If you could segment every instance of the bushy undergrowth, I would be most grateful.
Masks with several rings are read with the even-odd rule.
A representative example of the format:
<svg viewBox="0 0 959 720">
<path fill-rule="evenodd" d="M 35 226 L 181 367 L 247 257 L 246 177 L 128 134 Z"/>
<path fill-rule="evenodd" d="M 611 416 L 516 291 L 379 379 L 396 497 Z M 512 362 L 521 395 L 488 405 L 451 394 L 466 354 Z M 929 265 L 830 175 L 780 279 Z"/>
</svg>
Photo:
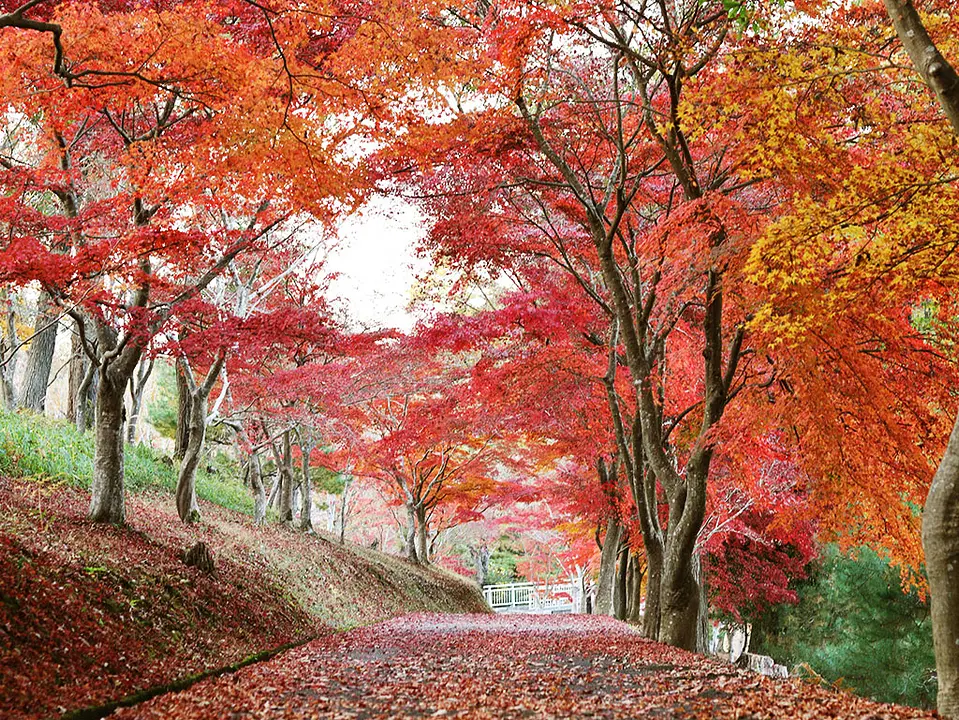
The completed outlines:
<svg viewBox="0 0 959 720">
<path fill-rule="evenodd" d="M 81 433 L 70 423 L 35 414 L 0 411 L 0 475 L 51 479 L 89 490 L 93 470 L 94 440 L 92 432 Z M 197 477 L 197 496 L 215 504 L 252 515 L 253 501 L 249 490 L 237 479 L 238 469 L 230 459 L 219 453 L 213 452 L 206 463 L 201 464 Z M 145 444 L 126 445 L 124 458 L 125 466 L 125 487 L 135 492 L 152 489 L 174 492 L 177 480 L 177 470 L 174 462 Z"/>
<path fill-rule="evenodd" d="M 898 571 L 872 550 L 861 548 L 851 555 L 844 555 L 831 545 L 809 579 L 801 583 L 798 605 L 780 607 L 754 626 L 759 646 L 756 651 L 771 655 L 781 662 L 800 667 L 808 675 L 816 674 L 834 684 L 878 700 L 922 707 L 934 707 L 936 694 L 929 605 L 914 592 L 903 593 Z"/>
</svg>

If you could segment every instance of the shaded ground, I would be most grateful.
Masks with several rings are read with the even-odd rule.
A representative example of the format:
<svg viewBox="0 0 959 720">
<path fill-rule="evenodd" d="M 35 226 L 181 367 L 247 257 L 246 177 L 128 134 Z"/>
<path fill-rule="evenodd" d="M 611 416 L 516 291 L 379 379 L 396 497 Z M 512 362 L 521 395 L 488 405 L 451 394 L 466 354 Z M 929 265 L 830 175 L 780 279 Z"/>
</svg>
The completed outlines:
<svg viewBox="0 0 959 720">
<path fill-rule="evenodd" d="M 477 612 L 486 607 L 476 586 L 449 573 L 428 571 L 368 550 L 341 546 L 319 536 L 308 536 L 276 526 L 255 528 L 250 517 L 202 502 L 202 523 L 185 527 L 177 518 L 172 495 L 159 492 L 127 496 L 127 527 L 97 526 L 87 522 L 88 492 L 44 479 L 0 479 L 0 718 L 47 718 L 62 712 L 119 699 L 138 691 L 237 662 L 250 655 L 307 637 L 415 611 Z M 211 576 L 183 564 L 179 554 L 200 539 L 213 551 L 217 568 Z"/>
<path fill-rule="evenodd" d="M 884 705 L 794 681 L 770 680 L 727 664 L 643 640 L 633 628 L 613 620 L 586 616 L 443 616 L 412 615 L 343 634 L 321 638 L 269 661 L 117 713 L 120 718 L 170 718 L 182 720 L 205 718 L 400 718 L 446 717 L 481 718 L 753 718 L 932 718 L 932 713 L 899 706 Z"/>
</svg>

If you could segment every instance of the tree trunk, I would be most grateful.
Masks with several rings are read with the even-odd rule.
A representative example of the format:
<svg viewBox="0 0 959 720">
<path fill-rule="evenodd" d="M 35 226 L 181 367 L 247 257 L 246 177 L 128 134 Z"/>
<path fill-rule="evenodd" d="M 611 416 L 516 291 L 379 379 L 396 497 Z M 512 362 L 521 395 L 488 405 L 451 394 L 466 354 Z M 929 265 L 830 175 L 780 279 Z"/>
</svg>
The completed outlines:
<svg viewBox="0 0 959 720">
<path fill-rule="evenodd" d="M 594 613 L 598 615 L 613 615 L 613 593 L 616 576 L 616 565 L 623 528 L 615 517 L 609 519 L 601 554 L 600 571 L 597 586 Z"/>
<path fill-rule="evenodd" d="M 14 386 L 14 378 L 16 367 L 18 345 L 19 341 L 16 330 L 16 319 L 9 288 L 2 288 L 0 292 L 3 304 L 3 324 L 0 330 L 0 380 L 0 396 L 5 407 L 12 410 L 16 405 Z"/>
<path fill-rule="evenodd" d="M 430 563 L 429 543 L 429 533 L 426 509 L 421 506 L 416 508 L 417 531 L 416 533 L 417 557 L 420 564 L 427 565 Z"/>
<path fill-rule="evenodd" d="M 145 365 L 143 361 L 139 364 L 135 378 L 131 379 L 130 387 L 131 401 L 131 410 L 127 430 L 127 444 L 133 444 L 136 439 L 136 431 L 143 404 L 143 400 L 146 386 L 152 372 L 155 361 L 152 357 Z"/>
<path fill-rule="evenodd" d="M 123 432 L 125 408 L 124 394 L 128 377 L 109 371 L 102 373 L 98 387 L 95 411 L 95 448 L 90 519 L 95 522 L 121 524 L 125 523 L 124 488 L 124 455 Z"/>
<path fill-rule="evenodd" d="M 18 400 L 18 406 L 40 413 L 44 411 L 48 384 L 52 367 L 58 324 L 58 308 L 46 292 L 41 292 L 37 304 L 37 311 L 33 337 L 30 343 L 26 363 L 23 384 Z"/>
<path fill-rule="evenodd" d="M 673 521 L 671 521 L 664 562 L 664 568 L 660 590 L 661 614 L 659 640 L 664 643 L 692 651 L 696 650 L 697 643 L 700 597 L 700 588 L 694 577 L 692 554 L 686 551 L 682 543 L 672 537 Z"/>
<path fill-rule="evenodd" d="M 933 634 L 938 682 L 937 710 L 942 717 L 959 719 L 959 418 L 958 416 L 943 458 L 934 476 L 924 507 L 922 537 L 931 598 Z M 911 0 L 883 0 L 897 34 L 913 64 L 934 93 L 955 134 L 959 137 L 959 75 L 934 44 Z"/>
<path fill-rule="evenodd" d="M 627 608 L 627 600 L 629 573 L 630 555 L 628 543 L 628 533 L 624 533 L 624 537 L 621 541 L 614 589 L 613 602 L 614 614 L 617 619 L 625 621 Z"/>
<path fill-rule="evenodd" d="M 182 459 L 185 455 L 189 440 L 191 400 L 190 396 L 191 392 L 188 382 L 178 362 L 176 368 L 177 392 L 177 416 L 174 451 L 174 459 Z"/>
<path fill-rule="evenodd" d="M 652 547 L 646 546 L 647 562 L 647 575 L 645 601 L 645 608 L 643 612 L 643 636 L 652 640 L 658 640 L 659 636 L 661 620 L 661 605 L 660 601 L 663 560 L 662 544 Z"/>
<path fill-rule="evenodd" d="M 308 439 L 305 443 L 301 436 L 301 503 L 299 523 L 299 529 L 305 532 L 313 532 L 312 515 L 311 479 L 309 474 L 310 458 L 312 450 L 312 444 Z M 307 431 L 301 430 L 301 434 Z"/>
<path fill-rule="evenodd" d="M 276 456 L 280 480 L 278 503 L 279 522 L 283 523 L 292 524 L 293 520 L 293 497 L 295 481 L 292 468 L 292 459 L 291 434 L 290 430 L 286 430 L 282 436 L 282 453 Z"/>
<path fill-rule="evenodd" d="M 940 715 L 945 718 L 959 719 L 959 416 L 957 418 L 943 458 L 935 474 L 925 503 L 922 524 L 922 538 L 931 598 L 932 623 L 938 685 L 937 707 Z"/>
<path fill-rule="evenodd" d="M 339 540 L 340 545 L 345 545 L 345 533 L 348 515 L 348 507 L 349 496 L 348 494 L 352 484 L 352 477 L 348 476 L 344 483 L 340 505 Z"/>
<path fill-rule="evenodd" d="M 179 516 L 184 523 L 195 523 L 201 518 L 196 493 L 196 471 L 202 455 L 205 439 L 205 421 L 207 413 L 207 396 L 197 389 L 192 394 L 189 414 L 190 424 L 188 435 L 189 439 L 180 467 L 176 491 L 176 503 Z"/>
<path fill-rule="evenodd" d="M 265 522 L 266 514 L 266 495 L 262 475 L 262 471 L 258 453 L 252 453 L 249 459 L 250 477 L 250 481 L 254 499 L 254 525 L 260 525 Z"/>
<path fill-rule="evenodd" d="M 631 623 L 638 624 L 642 618 L 642 582 L 645 575 L 645 567 L 640 563 L 638 555 L 635 554 L 631 556 L 630 567 L 631 571 L 629 581 L 629 599 L 626 620 Z"/>
<path fill-rule="evenodd" d="M 407 557 L 411 562 L 418 562 L 416 546 L 416 513 L 415 508 L 411 502 L 406 502 L 407 518 L 407 526 L 405 538 Z"/>
</svg>

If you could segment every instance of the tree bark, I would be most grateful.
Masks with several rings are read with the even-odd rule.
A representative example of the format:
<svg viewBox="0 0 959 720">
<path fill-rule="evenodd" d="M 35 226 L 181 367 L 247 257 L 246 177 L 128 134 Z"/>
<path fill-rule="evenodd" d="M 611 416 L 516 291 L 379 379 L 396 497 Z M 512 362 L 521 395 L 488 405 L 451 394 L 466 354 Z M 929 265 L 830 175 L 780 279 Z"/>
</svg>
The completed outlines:
<svg viewBox="0 0 959 720">
<path fill-rule="evenodd" d="M 623 528 L 616 518 L 612 517 L 608 520 L 606 533 L 601 553 L 600 570 L 597 584 L 594 614 L 601 615 L 614 615 L 613 600 L 614 585 L 616 578 L 616 565 Z"/>
<path fill-rule="evenodd" d="M 301 465 L 301 503 L 299 523 L 299 530 L 306 532 L 313 532 L 312 517 L 312 498 L 311 493 L 312 489 L 309 471 L 310 461 L 313 446 L 307 430 L 300 429 Z"/>
<path fill-rule="evenodd" d="M 955 133 L 959 134 L 959 76 L 954 68 L 941 54 L 929 35 L 914 5 L 912 0 L 883 0 L 898 36 L 915 68 L 933 91 Z"/>
<path fill-rule="evenodd" d="M 959 718 L 959 416 L 957 418 L 943 458 L 935 474 L 925 503 L 922 525 L 922 538 L 931 598 L 933 635 L 938 683 L 937 708 L 943 718 Z"/>
<path fill-rule="evenodd" d="M 176 368 L 177 394 L 177 417 L 174 450 L 174 458 L 183 460 L 189 441 L 191 400 L 190 395 L 190 388 L 178 362 Z"/>
<path fill-rule="evenodd" d="M 631 623 L 635 624 L 639 623 L 642 618 L 642 582 L 645 575 L 645 567 L 640 563 L 638 555 L 632 554 L 630 562 L 630 572 L 628 590 L 628 603 L 626 616 L 626 620 Z"/>
<path fill-rule="evenodd" d="M 339 514 L 340 518 L 339 527 L 339 544 L 345 545 L 345 533 L 348 516 L 348 511 L 349 493 L 352 483 L 352 476 L 348 476 L 344 483 L 340 505 L 340 509 Z"/>
<path fill-rule="evenodd" d="M 179 471 L 176 492 L 176 503 L 179 516 L 184 523 L 195 523 L 201 518 L 196 493 L 196 473 L 204 448 L 209 395 L 224 363 L 224 356 L 222 351 L 214 361 L 202 383 L 197 384 L 187 360 L 181 357 L 178 363 L 187 385 L 190 404 L 189 412 L 190 422 L 187 447 Z"/>
<path fill-rule="evenodd" d="M 417 523 L 416 534 L 416 549 L 418 562 L 423 565 L 430 565 L 429 538 L 429 532 L 426 508 L 421 505 L 416 508 L 416 519 Z"/>
<path fill-rule="evenodd" d="M 182 522 L 190 524 L 199 521 L 200 513 L 196 493 L 196 472 L 202 454 L 205 438 L 205 421 L 207 409 L 207 398 L 198 392 L 191 397 L 190 415 L 189 440 L 180 465 L 176 490 L 176 503 L 178 514 Z"/>
<path fill-rule="evenodd" d="M 614 588 L 613 602 L 614 614 L 617 619 L 622 620 L 626 619 L 627 611 L 628 589 L 630 557 L 628 542 L 628 533 L 625 533 L 620 543 L 620 550 L 618 554 L 618 559 L 617 570 Z"/>
<path fill-rule="evenodd" d="M 418 558 L 416 546 L 416 511 L 414 506 L 409 500 L 406 504 L 407 516 L 407 527 L 405 537 L 407 557 L 411 562 L 418 562 Z"/>
<path fill-rule="evenodd" d="M 12 410 L 16 405 L 14 379 L 16 367 L 18 343 L 19 342 L 16 330 L 16 319 L 9 288 L 2 288 L 0 292 L 3 305 L 3 323 L 0 329 L 0 379 L 0 396 L 5 407 Z"/>
<path fill-rule="evenodd" d="M 267 506 L 265 489 L 262 476 L 262 470 L 258 453 L 252 453 L 249 459 L 249 472 L 251 487 L 254 499 L 254 525 L 261 525 L 265 522 L 266 516 L 266 506 Z"/>
<path fill-rule="evenodd" d="M 135 378 L 131 378 L 130 388 L 131 400 L 131 410 L 127 428 L 127 444 L 133 444 L 136 440 L 136 431 L 143 404 L 143 400 L 146 386 L 152 372 L 154 366 L 155 360 L 151 357 L 147 363 L 140 362 Z"/>
<path fill-rule="evenodd" d="M 959 720 L 959 416 L 957 418 L 943 458 L 935 474 L 925 503 L 922 524 L 922 539 L 930 590 L 938 688 L 937 706 L 940 716 Z M 916 69 L 933 91 L 955 135 L 959 136 L 959 75 L 934 44 L 911 0 L 883 0 L 898 36 Z"/>
<path fill-rule="evenodd" d="M 124 393 L 128 377 L 108 371 L 102 373 L 98 387 L 95 409 L 95 450 L 90 512 L 90 519 L 95 522 L 121 524 L 125 523 L 124 482 L 124 454 L 123 433 L 125 409 Z"/>
<path fill-rule="evenodd" d="M 47 392 L 53 360 L 57 332 L 59 311 L 47 292 L 41 292 L 37 304 L 37 310 L 33 337 L 30 342 L 25 368 L 23 384 L 18 399 L 18 406 L 40 413 L 44 412 Z"/>
</svg>

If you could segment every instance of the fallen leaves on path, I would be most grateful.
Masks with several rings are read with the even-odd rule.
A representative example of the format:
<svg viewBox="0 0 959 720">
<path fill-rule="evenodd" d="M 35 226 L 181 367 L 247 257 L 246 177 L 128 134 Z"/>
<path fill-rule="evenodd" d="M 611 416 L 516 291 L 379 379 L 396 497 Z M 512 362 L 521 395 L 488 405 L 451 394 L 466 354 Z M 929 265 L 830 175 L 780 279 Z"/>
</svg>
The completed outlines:
<svg viewBox="0 0 959 720">
<path fill-rule="evenodd" d="M 339 635 L 325 637 L 269 661 L 117 713 L 122 718 L 193 720 L 219 718 L 435 718 L 727 718 L 741 720 L 765 718 L 868 718 L 872 720 L 935 717 L 931 712 L 877 703 L 792 680 L 772 680 L 721 662 L 644 640 L 634 628 L 610 619 L 589 616 L 445 615 L 413 615 Z"/>
</svg>

